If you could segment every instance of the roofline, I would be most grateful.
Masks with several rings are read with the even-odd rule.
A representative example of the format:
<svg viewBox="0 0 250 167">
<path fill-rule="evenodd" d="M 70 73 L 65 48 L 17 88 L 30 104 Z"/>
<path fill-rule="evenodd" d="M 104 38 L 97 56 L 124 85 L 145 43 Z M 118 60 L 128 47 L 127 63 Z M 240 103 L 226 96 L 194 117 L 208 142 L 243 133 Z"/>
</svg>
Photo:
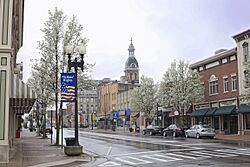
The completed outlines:
<svg viewBox="0 0 250 167">
<path fill-rule="evenodd" d="M 225 57 L 231 54 L 236 53 L 237 53 L 236 47 L 235 47 L 231 49 L 217 54 L 208 58 L 202 60 L 192 64 L 190 64 L 190 68 L 194 68 L 199 66 L 202 65 L 212 62 Z"/>
<path fill-rule="evenodd" d="M 233 36 L 231 37 L 235 39 L 249 32 L 250 32 L 250 29 L 246 30 L 240 33 Z"/>
</svg>

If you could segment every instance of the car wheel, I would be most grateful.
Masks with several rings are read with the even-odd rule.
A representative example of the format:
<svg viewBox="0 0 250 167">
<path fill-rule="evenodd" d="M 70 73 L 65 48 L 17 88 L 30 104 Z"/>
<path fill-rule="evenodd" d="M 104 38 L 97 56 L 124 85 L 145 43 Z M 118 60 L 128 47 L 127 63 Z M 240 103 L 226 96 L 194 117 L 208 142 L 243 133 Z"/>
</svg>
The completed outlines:
<svg viewBox="0 0 250 167">
<path fill-rule="evenodd" d="M 176 132 L 173 132 L 173 137 L 176 137 Z"/>
<path fill-rule="evenodd" d="M 200 138 L 200 134 L 198 132 L 196 135 L 197 140 L 198 139 Z"/>
<path fill-rule="evenodd" d="M 143 131 L 143 135 L 146 135 L 146 133 L 147 132 Z"/>
<path fill-rule="evenodd" d="M 189 138 L 189 136 L 187 132 L 185 134 L 186 139 L 187 138 Z"/>
<path fill-rule="evenodd" d="M 163 132 L 163 136 L 165 136 L 166 138 L 167 134 L 166 132 L 165 132 Z"/>
<path fill-rule="evenodd" d="M 151 130 L 149 134 L 150 134 L 151 137 L 153 134 Z"/>
<path fill-rule="evenodd" d="M 213 139 L 214 139 L 214 136 L 212 136 L 208 138 Z"/>
</svg>

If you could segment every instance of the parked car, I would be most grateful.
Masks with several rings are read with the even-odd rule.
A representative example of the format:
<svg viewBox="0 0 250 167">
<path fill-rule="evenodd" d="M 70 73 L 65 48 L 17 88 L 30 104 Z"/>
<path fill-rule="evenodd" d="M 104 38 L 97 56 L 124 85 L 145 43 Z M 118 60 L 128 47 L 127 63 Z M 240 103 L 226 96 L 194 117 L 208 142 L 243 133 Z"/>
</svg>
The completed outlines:
<svg viewBox="0 0 250 167">
<path fill-rule="evenodd" d="M 171 136 L 175 137 L 180 136 L 184 136 L 185 132 L 185 130 L 189 129 L 186 127 L 182 127 L 175 125 L 177 124 L 172 124 L 167 127 L 168 128 L 163 129 L 163 136 Z"/>
<path fill-rule="evenodd" d="M 158 135 L 156 134 L 161 135 L 162 135 L 162 128 L 158 126 L 153 125 L 149 125 L 144 129 L 143 130 L 143 135 L 149 134 L 150 135 Z"/>
<path fill-rule="evenodd" d="M 215 134 L 215 130 L 209 126 L 207 125 L 197 124 L 199 125 L 194 125 L 189 129 L 185 131 L 185 136 L 186 138 L 191 137 L 197 138 L 198 139 L 202 137 L 208 137 L 212 139 L 214 138 Z"/>
</svg>

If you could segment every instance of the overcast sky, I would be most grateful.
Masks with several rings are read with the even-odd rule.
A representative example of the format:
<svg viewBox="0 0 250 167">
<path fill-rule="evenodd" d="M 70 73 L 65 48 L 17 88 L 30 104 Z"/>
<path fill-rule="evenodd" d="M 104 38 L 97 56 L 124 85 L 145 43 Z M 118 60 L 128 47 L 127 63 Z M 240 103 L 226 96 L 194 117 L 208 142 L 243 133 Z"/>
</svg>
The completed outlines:
<svg viewBox="0 0 250 167">
<path fill-rule="evenodd" d="M 231 36 L 250 28 L 250 1 L 246 0 L 25 0 L 24 27 L 24 39 L 23 47 L 18 54 L 18 60 L 24 62 L 24 80 L 26 81 L 30 74 L 30 60 L 39 57 L 37 49 L 37 42 L 43 38 L 40 29 L 44 27 L 44 23 L 48 18 L 48 10 L 54 11 L 55 6 L 64 11 L 65 14 L 69 16 L 76 15 L 80 23 L 84 28 L 84 35 L 90 40 L 87 49 L 88 57 L 84 60 L 90 63 L 97 63 L 92 70 L 91 75 L 93 79 L 101 79 L 106 77 L 119 80 L 120 76 L 124 74 L 125 63 L 128 57 L 128 49 L 131 36 L 135 47 L 135 56 L 138 60 L 140 71 L 140 75 L 145 75 L 153 78 L 157 83 L 161 80 L 165 72 L 169 67 L 170 63 L 176 60 L 183 59 L 191 63 L 212 56 L 215 51 L 222 48 L 230 49 L 237 46 Z"/>
</svg>

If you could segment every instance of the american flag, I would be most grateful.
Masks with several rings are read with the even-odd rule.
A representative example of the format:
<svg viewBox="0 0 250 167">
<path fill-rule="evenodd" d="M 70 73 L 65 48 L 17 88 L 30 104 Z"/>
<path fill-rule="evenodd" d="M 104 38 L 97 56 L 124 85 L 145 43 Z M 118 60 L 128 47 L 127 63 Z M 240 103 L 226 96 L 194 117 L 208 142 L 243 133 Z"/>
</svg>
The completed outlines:
<svg viewBox="0 0 250 167">
<path fill-rule="evenodd" d="M 61 100 L 66 101 L 71 101 L 75 100 L 75 87 L 73 86 L 66 85 L 66 83 L 63 83 L 61 87 Z"/>
</svg>

